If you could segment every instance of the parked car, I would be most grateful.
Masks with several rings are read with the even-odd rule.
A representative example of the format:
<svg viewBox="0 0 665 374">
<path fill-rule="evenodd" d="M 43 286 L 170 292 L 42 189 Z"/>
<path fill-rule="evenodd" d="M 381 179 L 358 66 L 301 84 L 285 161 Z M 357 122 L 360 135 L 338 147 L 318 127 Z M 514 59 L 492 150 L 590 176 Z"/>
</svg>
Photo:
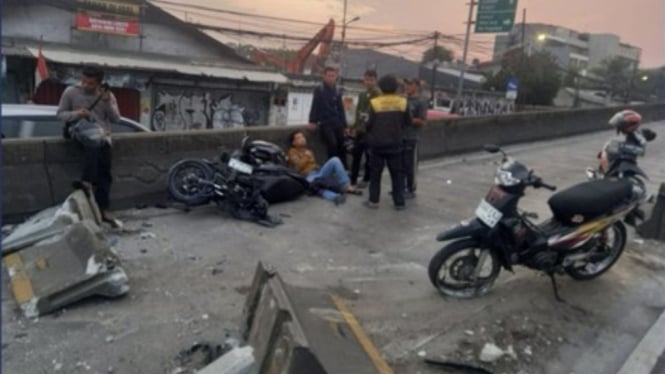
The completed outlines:
<svg viewBox="0 0 665 374">
<path fill-rule="evenodd" d="M 14 138 L 49 137 L 61 137 L 64 124 L 61 120 L 57 118 L 57 106 L 36 105 L 24 104 L 2 104 L 1 122 L 2 136 L 7 139 Z M 122 117 L 120 121 L 112 125 L 112 133 L 126 133 L 149 132 L 149 129 L 136 122 L 126 118 Z"/>
</svg>

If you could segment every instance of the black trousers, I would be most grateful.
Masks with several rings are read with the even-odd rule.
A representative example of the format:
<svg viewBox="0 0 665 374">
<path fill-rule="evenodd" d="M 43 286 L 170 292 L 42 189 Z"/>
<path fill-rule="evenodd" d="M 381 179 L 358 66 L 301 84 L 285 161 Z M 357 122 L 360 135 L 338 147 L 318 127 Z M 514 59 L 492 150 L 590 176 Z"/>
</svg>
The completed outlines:
<svg viewBox="0 0 665 374">
<path fill-rule="evenodd" d="M 319 126 L 322 139 L 327 151 L 328 160 L 334 157 L 338 157 L 342 161 L 342 165 L 347 169 L 346 156 L 346 152 L 344 146 L 344 128 L 342 125 L 332 124 L 323 124 Z"/>
<path fill-rule="evenodd" d="M 402 163 L 403 156 L 401 150 L 392 150 L 370 149 L 370 165 L 371 175 L 370 173 L 369 201 L 375 203 L 379 203 L 381 184 L 381 180 L 384 167 L 387 165 L 391 178 L 394 204 L 397 206 L 404 206 L 404 177 Z"/>
<path fill-rule="evenodd" d="M 417 140 L 405 140 L 403 144 L 403 162 L 406 186 L 406 189 L 410 192 L 415 192 L 417 186 L 416 183 L 416 175 L 418 160 L 418 155 Z"/>
<path fill-rule="evenodd" d="M 91 183 L 93 187 L 95 199 L 101 211 L 107 210 L 110 206 L 110 190 L 112 182 L 111 168 L 112 152 L 111 144 L 105 143 L 100 147 L 83 147 L 84 152 L 84 156 L 82 168 L 82 181 Z"/>
<path fill-rule="evenodd" d="M 369 151 L 367 143 L 365 134 L 358 134 L 354 140 L 354 145 L 352 154 L 352 158 L 351 175 L 350 177 L 352 185 L 356 185 L 358 180 L 360 169 L 361 164 L 364 156 L 365 159 L 364 168 L 363 182 L 368 182 L 370 178 L 370 168 Z"/>
</svg>

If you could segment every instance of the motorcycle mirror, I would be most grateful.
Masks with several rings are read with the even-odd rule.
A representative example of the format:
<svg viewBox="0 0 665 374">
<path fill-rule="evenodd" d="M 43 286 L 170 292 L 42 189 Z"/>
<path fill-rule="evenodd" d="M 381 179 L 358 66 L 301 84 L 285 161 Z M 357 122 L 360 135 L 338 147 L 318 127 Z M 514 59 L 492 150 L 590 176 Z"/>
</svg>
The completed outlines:
<svg viewBox="0 0 665 374">
<path fill-rule="evenodd" d="M 501 151 L 501 149 L 498 145 L 492 144 L 487 144 L 483 147 L 486 152 L 493 153 L 497 153 Z"/>
<path fill-rule="evenodd" d="M 643 129 L 642 132 L 642 134 L 647 141 L 649 142 L 655 139 L 657 135 L 658 134 L 649 129 Z"/>
<path fill-rule="evenodd" d="M 223 152 L 220 156 L 220 161 L 225 164 L 230 160 L 230 156 L 228 152 Z"/>
</svg>

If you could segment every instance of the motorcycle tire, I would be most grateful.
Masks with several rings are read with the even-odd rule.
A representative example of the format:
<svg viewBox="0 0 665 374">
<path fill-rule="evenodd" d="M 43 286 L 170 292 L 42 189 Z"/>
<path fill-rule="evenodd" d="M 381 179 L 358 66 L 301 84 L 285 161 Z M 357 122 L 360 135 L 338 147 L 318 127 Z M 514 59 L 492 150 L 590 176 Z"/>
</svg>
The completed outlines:
<svg viewBox="0 0 665 374">
<path fill-rule="evenodd" d="M 430 261 L 428 268 L 428 273 L 430 281 L 435 288 L 444 295 L 459 298 L 471 298 L 482 295 L 488 292 L 498 276 L 500 271 L 500 266 L 498 258 L 494 251 L 486 248 L 480 248 L 478 242 L 474 239 L 463 239 L 449 244 L 436 253 Z M 477 280 L 477 284 L 468 286 L 460 286 L 444 285 L 440 276 L 441 271 L 449 260 L 457 254 L 469 249 L 488 252 L 489 258 L 492 261 L 490 273 L 481 280 Z M 462 270 L 468 273 L 469 265 L 475 268 L 475 264 L 466 264 L 462 262 L 461 265 L 467 268 Z M 464 259 L 463 257 L 462 261 L 473 261 L 473 258 Z M 452 265 L 458 264 L 460 260 L 458 259 Z"/>
<path fill-rule="evenodd" d="M 603 261 L 609 260 L 601 267 L 595 271 L 591 272 L 586 271 L 587 266 L 581 268 L 570 266 L 565 269 L 566 273 L 574 279 L 577 280 L 591 280 L 601 275 L 610 269 L 620 257 L 625 247 L 627 239 L 626 228 L 622 222 L 617 222 L 607 228 L 606 230 L 612 229 L 615 236 L 615 241 L 614 246 L 618 246 L 614 250 L 614 252 L 609 259 L 604 259 Z"/>
<path fill-rule="evenodd" d="M 193 206 L 202 205 L 208 203 L 213 192 L 211 186 L 198 184 L 192 181 L 192 185 L 182 185 L 189 182 L 182 180 L 187 177 L 195 177 L 206 180 L 212 180 L 214 176 L 214 171 L 205 163 L 199 160 L 186 159 L 180 161 L 173 165 L 169 171 L 167 179 L 167 188 L 170 195 L 177 201 L 185 204 L 189 206 Z M 190 173 L 184 175 L 188 170 Z"/>
</svg>

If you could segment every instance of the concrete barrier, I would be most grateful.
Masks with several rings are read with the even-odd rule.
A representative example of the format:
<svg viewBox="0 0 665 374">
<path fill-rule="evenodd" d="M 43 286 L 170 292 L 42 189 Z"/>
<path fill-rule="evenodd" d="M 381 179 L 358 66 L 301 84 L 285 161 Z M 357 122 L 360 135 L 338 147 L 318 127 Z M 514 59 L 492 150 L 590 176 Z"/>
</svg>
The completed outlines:
<svg viewBox="0 0 665 374">
<path fill-rule="evenodd" d="M 220 147 L 235 149 L 245 135 L 274 142 L 285 147 L 289 133 L 302 127 L 257 127 L 248 129 L 216 130 L 120 135 L 114 136 L 113 165 L 114 185 L 112 191 L 112 203 L 114 208 L 126 208 L 138 202 L 151 203 L 166 199 L 165 178 L 169 167 L 178 160 L 187 157 L 217 157 Z M 613 113 L 624 107 L 598 109 L 560 110 L 545 112 L 518 113 L 504 116 L 459 118 L 433 121 L 425 128 L 420 146 L 421 158 L 425 159 L 480 149 L 486 143 L 510 144 L 561 137 L 608 129 L 607 121 Z M 81 151 L 71 142 L 56 138 L 43 138 L 22 140 L 3 140 L 2 214 L 5 221 L 14 222 L 62 201 L 71 191 L 71 182 L 79 177 Z M 645 121 L 665 119 L 665 104 L 631 106 L 643 115 Z M 312 133 L 309 140 L 320 160 L 325 156 L 318 134 Z"/>
</svg>

